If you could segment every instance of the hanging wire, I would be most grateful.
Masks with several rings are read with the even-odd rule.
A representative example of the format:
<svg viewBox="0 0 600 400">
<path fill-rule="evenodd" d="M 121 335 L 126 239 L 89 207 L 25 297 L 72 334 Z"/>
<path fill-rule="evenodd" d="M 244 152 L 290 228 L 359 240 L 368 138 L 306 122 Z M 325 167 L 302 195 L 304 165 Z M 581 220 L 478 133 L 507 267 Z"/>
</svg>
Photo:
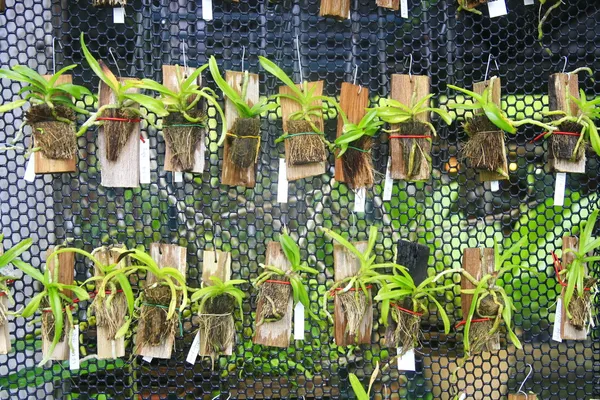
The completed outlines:
<svg viewBox="0 0 600 400">
<path fill-rule="evenodd" d="M 525 392 L 523 390 L 524 385 L 531 375 L 533 371 L 533 368 L 531 364 L 527 364 L 528 368 L 529 366 L 529 371 L 527 375 L 521 384 L 518 390 L 517 394 L 523 394 L 526 396 L 526 400 L 528 399 L 528 394 Z"/>
<path fill-rule="evenodd" d="M 56 74 L 56 54 L 55 49 L 56 37 L 52 37 L 52 64 L 53 74 Z M 61 42 L 58 42 L 59 45 L 62 51 L 64 48 Z"/>
<path fill-rule="evenodd" d="M 302 69 L 301 56 L 300 50 L 299 39 L 298 35 L 296 35 L 296 46 L 298 61 L 298 66 L 300 78 L 300 83 L 303 90 L 304 88 L 304 81 Z"/>
<path fill-rule="evenodd" d="M 564 63 L 562 71 L 562 73 L 565 73 L 567 67 L 568 61 L 568 56 L 564 56 Z"/>
<path fill-rule="evenodd" d="M 189 76 L 189 72 L 188 67 L 186 53 L 186 44 L 183 40 L 181 43 L 181 49 L 183 60 L 183 64 L 186 78 L 187 77 Z"/>
<path fill-rule="evenodd" d="M 115 56 L 113 52 L 113 48 L 112 47 L 108 47 L 110 48 L 108 49 L 110 54 L 117 69 L 119 78 L 122 78 L 121 71 L 118 64 Z"/>
</svg>

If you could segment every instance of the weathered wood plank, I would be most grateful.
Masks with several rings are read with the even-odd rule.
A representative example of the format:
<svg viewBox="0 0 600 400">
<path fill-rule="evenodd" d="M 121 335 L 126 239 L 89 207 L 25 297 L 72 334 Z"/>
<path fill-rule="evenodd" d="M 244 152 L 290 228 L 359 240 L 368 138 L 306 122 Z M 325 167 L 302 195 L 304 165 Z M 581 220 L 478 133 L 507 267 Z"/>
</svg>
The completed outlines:
<svg viewBox="0 0 600 400">
<path fill-rule="evenodd" d="M 537 400 L 537 396 L 534 394 L 509 394 L 508 396 L 508 400 Z"/>
<path fill-rule="evenodd" d="M 399 10 L 400 0 L 376 0 L 376 2 L 377 6 L 394 10 Z"/>
<path fill-rule="evenodd" d="M 11 342 L 10 337 L 9 322 L 7 318 L 4 325 L 0 326 L 0 354 L 4 355 L 9 353 L 11 349 Z M 9 309 L 10 303 L 6 294 L 0 294 L 0 300 L 5 311 Z M 0 257 L 4 254 L 3 244 L 0 241 Z"/>
<path fill-rule="evenodd" d="M 321 0 L 320 9 L 320 16 L 325 17 L 329 16 L 341 20 L 350 18 L 350 0 Z"/>
<path fill-rule="evenodd" d="M 564 340 L 587 340 L 587 332 L 585 329 L 581 330 L 576 329 L 569 321 L 566 311 L 564 297 L 566 288 L 563 287 L 561 294 L 562 302 L 561 329 L 561 338 Z M 570 236 L 563 236 L 562 255 L 562 265 L 565 269 L 574 260 L 575 256 L 572 252 L 566 252 L 567 249 L 578 249 L 578 238 Z M 587 265 L 586 270 L 587 272 Z"/>
</svg>

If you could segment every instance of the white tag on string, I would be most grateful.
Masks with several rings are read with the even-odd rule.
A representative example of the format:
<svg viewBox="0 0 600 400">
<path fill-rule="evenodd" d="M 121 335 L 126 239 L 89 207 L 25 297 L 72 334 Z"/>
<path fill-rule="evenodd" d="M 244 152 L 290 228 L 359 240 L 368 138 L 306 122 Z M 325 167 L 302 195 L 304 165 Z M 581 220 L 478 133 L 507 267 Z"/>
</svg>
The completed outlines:
<svg viewBox="0 0 600 400">
<path fill-rule="evenodd" d="M 460 396 L 459 399 L 460 400 L 465 400 L 467 398 L 467 394 L 463 392 Z"/>
<path fill-rule="evenodd" d="M 556 341 L 557 342 L 562 342 L 561 332 L 562 318 L 562 298 L 558 298 L 556 305 L 556 309 L 555 318 L 553 329 L 552 340 Z"/>
<path fill-rule="evenodd" d="M 277 203 L 288 203 L 288 189 L 287 172 L 287 168 L 286 163 L 284 158 L 280 158 L 279 161 L 278 182 L 277 193 Z"/>
<path fill-rule="evenodd" d="M 179 183 L 183 182 L 183 172 L 179 171 L 174 171 L 173 174 L 173 179 L 175 183 Z"/>
<path fill-rule="evenodd" d="M 197 356 L 199 355 L 200 347 L 200 331 L 198 331 L 194 339 L 187 356 L 186 361 L 187 363 L 191 364 L 195 364 Z"/>
<path fill-rule="evenodd" d="M 366 188 L 363 187 L 355 191 L 355 195 L 354 212 L 357 213 L 364 213 L 365 211 L 366 197 Z"/>
<path fill-rule="evenodd" d="M 390 201 L 391 199 L 393 188 L 393 180 L 391 177 L 391 157 L 389 157 L 388 160 L 386 172 L 385 177 L 384 189 L 383 194 L 383 201 Z"/>
<path fill-rule="evenodd" d="M 33 182 L 35 179 L 35 156 L 31 155 L 26 166 L 26 169 L 24 174 L 23 179 L 28 182 Z"/>
<path fill-rule="evenodd" d="M 124 24 L 125 22 L 125 8 L 123 7 L 116 7 L 118 8 L 113 8 L 113 23 L 118 24 Z"/>
<path fill-rule="evenodd" d="M 148 139 L 144 139 L 146 140 L 141 140 L 140 147 L 140 184 L 151 184 L 150 161 L 150 148 Z"/>
<path fill-rule="evenodd" d="M 213 7 L 212 0 L 202 0 L 202 6 L 201 4 L 202 10 L 202 19 L 206 21 L 209 21 L 213 20 Z"/>
<path fill-rule="evenodd" d="M 143 359 L 143 361 L 150 363 L 152 362 L 153 358 L 152 356 L 145 356 L 141 359 Z"/>
<path fill-rule="evenodd" d="M 534 0 L 524 0 L 524 5 L 534 5 Z"/>
<path fill-rule="evenodd" d="M 496 192 L 500 190 L 500 188 L 499 181 L 495 180 L 490 182 L 490 187 L 492 192 Z"/>
<path fill-rule="evenodd" d="M 507 14 L 507 10 L 505 0 L 495 0 L 493 1 L 488 1 L 487 6 L 488 4 L 488 9 L 490 18 L 493 18 L 505 15 Z"/>
<path fill-rule="evenodd" d="M 401 15 L 401 19 L 402 18 L 408 19 L 408 4 L 407 0 L 400 0 Z"/>
<path fill-rule="evenodd" d="M 398 357 L 397 362 L 398 362 L 398 371 L 416 371 L 415 362 L 415 358 L 414 349 L 409 349 L 402 357 Z M 397 350 L 397 354 L 398 356 L 402 353 L 402 349 L 400 346 Z"/>
<path fill-rule="evenodd" d="M 80 362 L 79 355 L 80 357 L 79 346 L 79 324 L 73 326 L 71 342 L 70 350 L 69 355 L 69 366 L 70 370 L 80 370 Z"/>
<path fill-rule="evenodd" d="M 294 340 L 304 340 L 305 338 L 304 333 L 305 335 L 305 313 L 304 306 L 299 300 L 294 309 Z"/>
<path fill-rule="evenodd" d="M 558 172 L 556 175 L 555 187 L 554 196 L 554 206 L 563 206 L 564 202 L 566 182 L 566 173 L 562 172 Z"/>
</svg>

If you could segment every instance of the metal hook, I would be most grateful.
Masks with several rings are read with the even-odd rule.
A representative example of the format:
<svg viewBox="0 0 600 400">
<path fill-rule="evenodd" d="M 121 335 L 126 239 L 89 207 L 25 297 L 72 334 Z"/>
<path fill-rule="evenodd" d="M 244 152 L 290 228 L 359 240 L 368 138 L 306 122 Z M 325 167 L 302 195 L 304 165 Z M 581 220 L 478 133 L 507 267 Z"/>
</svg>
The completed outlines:
<svg viewBox="0 0 600 400">
<path fill-rule="evenodd" d="M 121 75 L 121 72 L 116 59 L 113 53 L 113 49 L 112 47 L 108 47 L 110 48 L 108 49 L 110 54 L 117 69 L 119 77 L 119 78 L 123 77 Z"/>
<path fill-rule="evenodd" d="M 220 394 L 216 396 L 211 400 L 217 400 L 219 399 L 221 395 Z M 231 394 L 229 392 L 227 399 L 224 400 L 229 400 L 231 398 Z"/>
<path fill-rule="evenodd" d="M 531 364 L 527 364 L 528 368 L 529 366 L 529 371 L 527 375 L 520 386 L 518 391 L 517 394 L 523 393 L 526 397 L 526 400 L 528 399 L 528 394 L 522 390 L 526 382 L 529 378 L 531 375 L 533 371 L 533 368 Z"/>
<path fill-rule="evenodd" d="M 296 44 L 298 60 L 298 65 L 300 77 L 300 83 L 303 90 L 304 88 L 304 82 L 302 69 L 301 58 L 300 48 L 299 43 L 299 38 L 297 34 L 296 37 Z"/>
<path fill-rule="evenodd" d="M 186 79 L 189 75 L 189 72 L 187 63 L 186 50 L 186 43 L 182 41 L 181 44 L 181 48 L 183 59 L 183 63 Z"/>
<path fill-rule="evenodd" d="M 55 47 L 56 37 L 52 37 L 52 60 L 53 74 L 56 74 L 56 64 Z M 62 50 L 64 48 L 61 42 L 58 42 L 59 45 Z"/>
<path fill-rule="evenodd" d="M 353 85 L 356 85 L 357 76 L 358 72 L 358 65 L 355 64 L 355 66 L 353 78 Z M 362 90 L 362 85 L 359 85 L 359 89 L 357 93 L 358 94 L 360 94 Z"/>
<path fill-rule="evenodd" d="M 487 81 L 488 75 L 490 70 L 490 66 L 492 58 L 492 54 L 490 53 L 488 57 L 488 60 L 485 73 L 484 82 Z M 499 70 L 499 66 L 495 58 L 494 60 L 496 70 Z"/>
<path fill-rule="evenodd" d="M 243 48 L 241 60 L 241 68 L 242 72 L 245 72 L 244 67 L 244 63 L 246 47 L 244 45 Z"/>
<path fill-rule="evenodd" d="M 408 73 L 409 77 L 409 78 L 412 82 L 412 70 L 413 60 L 413 56 L 411 52 L 410 56 L 409 69 Z"/>
<path fill-rule="evenodd" d="M 568 62 L 568 56 L 564 56 L 564 65 L 562 71 L 562 73 L 566 73 L 565 72 Z"/>
</svg>

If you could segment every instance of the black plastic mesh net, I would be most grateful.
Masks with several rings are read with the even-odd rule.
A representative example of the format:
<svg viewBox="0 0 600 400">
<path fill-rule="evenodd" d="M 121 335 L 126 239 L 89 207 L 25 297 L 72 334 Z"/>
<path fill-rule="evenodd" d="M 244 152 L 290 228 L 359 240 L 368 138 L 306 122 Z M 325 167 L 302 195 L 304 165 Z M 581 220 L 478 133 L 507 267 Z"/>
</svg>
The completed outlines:
<svg viewBox="0 0 600 400">
<path fill-rule="evenodd" d="M 432 180 L 417 184 L 396 181 L 391 201 L 382 201 L 383 181 L 388 153 L 387 138 L 382 134 L 373 151 L 378 183 L 368 194 L 366 213 L 353 214 L 354 192 L 333 180 L 333 155 L 325 175 L 290 183 L 288 205 L 276 203 L 278 157 L 283 149 L 274 142 L 282 128 L 280 118 L 263 118 L 264 135 L 254 191 L 219 185 L 222 151 L 216 144 L 218 128 L 213 121 L 206 152 L 207 166 L 203 175 L 185 174 L 183 183 L 174 183 L 172 174 L 164 171 L 164 137 L 143 125 L 151 144 L 152 183 L 133 190 L 102 188 L 96 153 L 96 130 L 79 139 L 78 173 L 38 176 L 33 184 L 22 180 L 26 162 L 22 152 L 0 152 L 0 189 L 1 225 L 6 247 L 30 236 L 36 245 L 22 258 L 40 269 L 45 262 L 45 249 L 73 237 L 74 245 L 90 251 L 102 244 L 125 243 L 129 248 L 162 241 L 188 247 L 188 285 L 200 285 L 202 250 L 215 248 L 232 252 L 234 278 L 249 279 L 256 276 L 268 241 L 275 239 L 285 224 L 300 241 L 302 257 L 322 271 L 311 283 L 311 299 L 315 311 L 327 284 L 333 283 L 333 245 L 318 228 L 322 226 L 342 231 L 352 240 L 364 240 L 369 224 L 379 225 L 378 260 L 390 259 L 396 241 L 409 238 L 431 246 L 430 274 L 460 264 L 464 247 L 491 246 L 495 235 L 514 240 L 526 235 L 530 243 L 520 254 L 521 261 L 537 268 L 540 274 L 506 278 L 507 288 L 519 310 L 513 319 L 524 349 L 518 350 L 502 336 L 502 351 L 466 362 L 455 387 L 449 381 L 457 358 L 463 356 L 461 330 L 443 334 L 443 325 L 435 312 L 424 320 L 422 345 L 417 349 L 417 372 L 399 373 L 394 366 L 383 371 L 373 389 L 380 397 L 387 385 L 393 399 L 449 399 L 454 390 L 466 390 L 470 398 L 499 399 L 517 391 L 532 366 L 532 373 L 522 389 L 536 393 L 539 399 L 588 399 L 600 396 L 600 344 L 596 327 L 586 342 L 552 342 L 551 335 L 558 290 L 549 252 L 598 205 L 598 157 L 588 157 L 586 174 L 568 174 L 565 207 L 553 207 L 554 176 L 546 166 L 546 143 L 528 143 L 540 132 L 529 127 L 506 139 L 511 180 L 503 181 L 499 192 L 491 192 L 461 160 L 458 172 L 448 170 L 466 137 L 458 121 L 449 127 L 436 123 L 440 137 L 434 141 Z M 454 1 L 408 1 L 410 19 L 401 19 L 399 13 L 377 7 L 374 0 L 353 1 L 351 18 L 342 22 L 319 17 L 319 0 L 270 2 L 214 0 L 214 21 L 203 21 L 200 1 L 136 0 L 127 5 L 125 24 L 113 25 L 111 9 L 92 7 L 91 1 L 6 0 L 6 10 L 0 14 L 0 67 L 25 64 L 41 73 L 52 73 L 52 38 L 56 37 L 55 56 L 56 69 L 75 62 L 84 64 L 74 70 L 74 82 L 97 90 L 98 81 L 82 58 L 79 36 L 83 31 L 90 50 L 123 76 L 146 77 L 161 81 L 162 64 L 183 64 L 182 43 L 187 46 L 187 62 L 194 68 L 215 54 L 222 69 L 242 70 L 242 47 L 246 47 L 244 67 L 258 73 L 258 55 L 267 56 L 299 79 L 294 40 L 298 35 L 304 80 L 325 80 L 324 95 L 337 96 L 342 81 L 352 81 L 357 66 L 356 83 L 369 89 L 371 101 L 390 92 L 390 74 L 397 73 L 411 73 L 429 75 L 439 104 L 448 103 L 448 82 L 467 87 L 484 79 L 488 59 L 491 54 L 490 74 L 502 77 L 503 104 L 511 116 L 529 114 L 547 108 L 548 75 L 563 70 L 564 56 L 568 59 L 567 71 L 579 66 L 599 67 L 597 40 L 600 15 L 594 2 L 570 1 L 555 10 L 545 24 L 544 49 L 537 41 L 538 4 L 524 7 L 522 0 L 508 0 L 509 16 L 493 19 L 468 13 L 457 15 Z M 125 358 L 112 362 L 90 359 L 77 371 L 69 371 L 67 363 L 35 368 L 41 358 L 39 328 L 19 318 L 10 323 L 14 350 L 7 356 L 0 356 L 0 397 L 7 398 L 121 399 L 264 398 L 353 398 L 347 373 L 354 372 L 366 383 L 377 360 L 388 362 L 395 352 L 379 345 L 384 330 L 375 317 L 372 346 L 360 346 L 351 353 L 333 343 L 331 324 L 325 330 L 312 320 L 305 341 L 293 343 L 286 351 L 252 344 L 256 293 L 248 284 L 243 326 L 239 324 L 234 356 L 219 358 L 213 372 L 209 358 L 192 365 L 184 362 L 198 324 L 187 314 L 171 360 L 142 361 L 140 357 Z M 95 353 L 95 329 L 87 324 L 86 307 L 79 307 L 83 357 Z M 15 133 L 24 115 L 19 110 L 0 116 L 0 142 L 7 142 Z M 14 282 L 16 309 L 22 307 L 39 288 L 28 278 Z M 461 320 L 459 289 L 440 296 L 452 321 Z M 2 79 L 2 103 L 14 99 L 21 86 Z M 279 83 L 261 73 L 261 95 L 274 93 Z M 81 281 L 90 276 L 91 266 L 78 256 L 75 276 Z M 579 85 L 590 95 L 600 95 L 600 86 L 582 78 Z M 333 139 L 336 118 L 326 121 L 326 134 Z"/>
</svg>

